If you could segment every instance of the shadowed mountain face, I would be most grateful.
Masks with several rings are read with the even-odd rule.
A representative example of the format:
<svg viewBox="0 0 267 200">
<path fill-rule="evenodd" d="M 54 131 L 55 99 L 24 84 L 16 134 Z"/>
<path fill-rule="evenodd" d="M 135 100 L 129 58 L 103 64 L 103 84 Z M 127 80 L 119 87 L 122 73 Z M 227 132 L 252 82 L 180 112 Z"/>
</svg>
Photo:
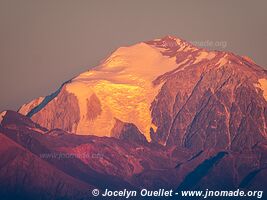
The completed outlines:
<svg viewBox="0 0 267 200">
<path fill-rule="evenodd" d="M 267 103 L 264 94 L 264 90 L 260 89 L 258 81 L 262 80 L 262 87 L 266 79 L 266 71 L 253 64 L 249 63 L 242 58 L 230 54 L 223 57 L 227 57 L 227 61 L 221 61 L 221 55 L 216 55 L 212 61 L 208 62 L 204 61 L 189 67 L 185 70 L 178 70 L 165 76 L 163 75 L 165 82 L 156 98 L 152 104 L 152 122 L 158 127 L 157 131 L 153 135 L 153 139 L 167 145 L 180 145 L 192 149 L 202 149 L 215 147 L 230 149 L 234 151 L 240 151 L 253 148 L 252 147 L 266 138 Z M 226 62 L 223 66 L 220 62 Z"/>
<path fill-rule="evenodd" d="M 0 122 L 0 131 L 5 140 L 9 140 L 32 155 L 38 161 L 63 174 L 65 179 L 65 175 L 83 183 L 103 190 L 107 188 L 130 188 L 139 189 L 144 188 L 197 189 L 233 189 L 239 187 L 247 189 L 266 190 L 261 185 L 266 185 L 267 145 L 267 71 L 255 64 L 252 60 L 226 52 L 210 51 L 198 48 L 182 40 L 167 36 L 167 37 L 120 48 L 114 52 L 98 66 L 66 82 L 54 93 L 44 98 L 40 97 L 21 107 L 18 113 L 10 111 L 1 113 Z M 55 188 L 44 188 L 37 186 L 52 195 Z M 25 188 L 25 182 L 18 179 L 17 186 Z M 17 153 L 0 149 L 9 156 Z M 75 155 L 67 158 L 50 155 Z M 72 198 L 72 193 L 68 193 L 65 198 Z M 13 157 L 19 162 L 22 157 Z M 31 162 L 26 159 L 25 163 Z"/>
<path fill-rule="evenodd" d="M 41 196 L 44 199 L 63 199 L 66 197 L 69 199 L 80 199 L 89 195 L 85 192 L 91 188 L 92 190 L 92 186 L 84 182 L 74 178 L 67 174 L 59 170 L 54 166 L 43 160 L 37 155 L 32 153 L 26 148 L 9 138 L 8 132 L 6 132 L 7 135 L 3 134 L 3 130 L 1 127 L 0 140 L 0 154 L 1 158 L 0 165 L 1 169 L 0 174 L 1 189 L 0 190 L 1 199 L 40 199 Z M 38 146 L 39 150 L 43 150 L 41 146 Z"/>
<path fill-rule="evenodd" d="M 78 135 L 69 133 L 59 129 L 48 130 L 39 126 L 24 116 L 12 111 L 7 111 L 0 126 L 1 158 L 1 172 L 0 176 L 2 185 L 0 195 L 9 199 L 39 199 L 41 194 L 43 199 L 87 199 L 93 187 L 101 190 L 110 189 L 122 189 L 126 188 L 136 190 L 144 188 L 155 189 L 161 188 L 182 190 L 191 189 L 233 189 L 239 187 L 243 189 L 265 190 L 266 181 L 267 141 L 260 142 L 251 150 L 239 153 L 224 149 L 211 148 L 196 152 L 190 149 L 181 147 L 170 147 L 144 141 L 126 137 L 120 139 L 104 137 Z M 127 124 L 121 127 L 133 127 Z"/>
</svg>

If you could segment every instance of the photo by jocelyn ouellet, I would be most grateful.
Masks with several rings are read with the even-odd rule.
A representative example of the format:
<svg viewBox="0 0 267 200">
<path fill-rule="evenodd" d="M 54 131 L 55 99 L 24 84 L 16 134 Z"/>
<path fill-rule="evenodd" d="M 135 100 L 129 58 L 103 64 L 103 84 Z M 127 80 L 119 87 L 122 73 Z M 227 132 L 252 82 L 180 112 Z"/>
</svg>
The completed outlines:
<svg viewBox="0 0 267 200">
<path fill-rule="evenodd" d="M 0 200 L 78 200 L 111 199 L 164 199 L 168 200 L 197 199 L 267 199 L 267 59 L 266 55 L 267 37 L 267 2 L 263 0 L 255 1 L 219 1 L 139 0 L 133 1 L 127 0 L 59 0 L 55 1 L 17 0 L 0 0 Z"/>
</svg>

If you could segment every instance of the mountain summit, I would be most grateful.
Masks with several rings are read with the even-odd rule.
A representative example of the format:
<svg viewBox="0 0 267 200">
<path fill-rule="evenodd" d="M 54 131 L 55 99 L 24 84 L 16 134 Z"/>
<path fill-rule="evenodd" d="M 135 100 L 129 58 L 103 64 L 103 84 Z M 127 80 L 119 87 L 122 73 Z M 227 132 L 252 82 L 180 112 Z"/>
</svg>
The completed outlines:
<svg viewBox="0 0 267 200">
<path fill-rule="evenodd" d="M 267 109 L 267 72 L 249 59 L 228 52 L 212 51 L 196 47 L 185 41 L 171 36 L 166 37 L 136 44 L 132 46 L 119 48 L 100 64 L 65 83 L 54 93 L 44 98 L 38 98 L 20 108 L 19 112 L 32 118 L 33 121 L 49 129 L 58 128 L 81 135 L 114 136 L 113 131 L 118 120 L 124 123 L 131 123 L 145 136 L 147 140 L 166 145 L 179 145 L 191 148 L 222 147 L 237 149 L 250 148 L 266 137 Z"/>
<path fill-rule="evenodd" d="M 183 190 L 207 190 L 232 191 L 237 190 L 266 192 L 267 161 L 267 71 L 246 57 L 242 57 L 229 52 L 211 51 L 197 47 L 175 37 L 168 36 L 163 38 L 140 43 L 132 46 L 119 48 L 99 65 L 62 84 L 58 90 L 45 97 L 40 97 L 21 107 L 19 112 L 7 111 L 0 113 L 0 148 L 1 162 L 0 181 L 3 186 L 0 190 L 1 197 L 8 199 L 36 199 L 41 195 L 43 199 L 88 199 L 88 188 L 97 188 L 101 191 L 108 189 L 115 190 L 148 188 L 152 190 L 164 189 Z"/>
</svg>

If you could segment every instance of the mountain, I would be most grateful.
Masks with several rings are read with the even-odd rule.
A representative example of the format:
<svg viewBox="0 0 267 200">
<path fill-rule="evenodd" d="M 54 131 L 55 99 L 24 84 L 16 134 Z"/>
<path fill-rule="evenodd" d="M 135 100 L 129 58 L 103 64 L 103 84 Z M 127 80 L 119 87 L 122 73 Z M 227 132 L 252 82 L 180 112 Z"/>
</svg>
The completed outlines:
<svg viewBox="0 0 267 200">
<path fill-rule="evenodd" d="M 59 170 L 54 166 L 43 160 L 36 154 L 34 154 L 25 148 L 8 137 L 8 133 L 12 134 L 12 132 L 6 131 L 1 125 L 0 132 L 0 154 L 1 158 L 0 165 L 0 177 L 1 187 L 0 191 L 1 199 L 40 199 L 41 196 L 44 199 L 63 199 L 67 197 L 70 199 L 85 199 L 88 195 L 88 189 L 92 189 L 92 186 Z M 23 132 L 27 129 L 26 124 L 30 123 L 35 124 L 28 119 L 26 123 L 19 125 L 15 123 L 22 120 L 18 118 L 12 118 L 17 120 L 8 122 L 13 125 L 13 131 L 15 126 L 20 126 L 20 131 Z M 43 148 L 37 144 L 36 148 Z M 37 130 L 37 127 L 30 127 L 33 128 Z M 44 131 L 40 128 L 40 132 Z M 23 137 L 19 138 L 23 140 Z"/>
<path fill-rule="evenodd" d="M 163 146 L 155 143 L 145 143 L 141 140 L 136 141 L 125 138 L 102 137 L 72 134 L 59 129 L 48 130 L 33 122 L 27 117 L 12 111 L 7 111 L 1 123 L 0 130 L 0 138 L 1 146 L 0 153 L 2 158 L 0 179 L 3 180 L 0 195 L 6 199 L 51 199 L 85 199 L 89 197 L 92 189 L 97 188 L 103 191 L 107 188 L 111 190 L 125 189 L 138 190 L 143 188 L 154 189 L 160 188 L 182 190 L 203 189 L 232 190 L 239 187 L 243 190 L 260 190 L 265 191 L 267 172 L 267 142 L 263 141 L 249 151 L 238 153 L 230 150 L 210 148 L 196 152 L 187 148 Z"/>
<path fill-rule="evenodd" d="M 148 141 L 152 141 L 166 145 L 180 145 L 190 148 L 202 149 L 208 147 L 219 147 L 240 150 L 246 148 L 250 148 L 266 137 L 267 72 L 246 57 L 238 56 L 228 52 L 211 51 L 204 49 L 198 48 L 178 38 L 168 36 L 163 38 L 137 44 L 132 46 L 119 48 L 99 65 L 79 75 L 61 86 L 58 91 L 45 98 L 38 98 L 20 108 L 19 112 L 31 118 L 37 123 L 49 129 L 59 128 L 71 132 L 83 135 L 112 136 L 112 131 L 118 120 L 135 125 Z"/>
<path fill-rule="evenodd" d="M 79 181 L 91 188 L 106 189 L 117 189 L 128 188 L 137 190 L 144 188 L 156 189 L 161 188 L 180 190 L 191 189 L 225 189 L 266 190 L 267 170 L 267 71 L 247 57 L 239 56 L 229 52 L 213 51 L 199 48 L 183 40 L 170 36 L 136 44 L 132 46 L 119 48 L 100 64 L 66 82 L 55 92 L 45 97 L 40 97 L 21 107 L 18 112 L 8 111 L 0 113 L 0 132 L 5 139 L 3 146 L 7 140 L 18 146 L 44 165 L 43 169 L 36 168 L 42 175 L 46 168 L 57 171 L 63 182 L 70 180 L 65 176 L 70 176 L 75 184 Z M 55 185 L 43 190 L 54 195 Z M 26 188 L 28 192 L 34 182 L 30 182 L 29 187 L 22 183 L 19 188 Z M 9 158 L 17 154 L 10 151 L 3 151 Z M 65 199 L 72 199 L 73 193 L 67 193 Z M 17 162 L 21 162 L 24 156 L 13 158 Z M 2 174 L 0 178 L 11 180 Z M 31 163 L 28 159 L 23 163 Z M 37 185 L 41 191 L 43 186 Z M 2 166 L 7 166 L 3 161 Z"/>
</svg>

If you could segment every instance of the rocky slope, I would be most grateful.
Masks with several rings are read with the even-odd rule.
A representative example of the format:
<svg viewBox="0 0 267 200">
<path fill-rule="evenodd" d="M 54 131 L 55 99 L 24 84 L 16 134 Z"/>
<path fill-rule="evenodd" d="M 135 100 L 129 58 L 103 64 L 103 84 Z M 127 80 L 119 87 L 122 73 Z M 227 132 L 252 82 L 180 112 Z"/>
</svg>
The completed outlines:
<svg viewBox="0 0 267 200">
<path fill-rule="evenodd" d="M 250 148 L 266 137 L 267 72 L 246 57 L 241 57 L 228 52 L 210 51 L 198 48 L 182 40 L 168 36 L 164 38 L 137 44 L 132 46 L 119 48 L 114 52 L 98 66 L 63 84 L 61 88 L 53 94 L 42 100 L 38 99 L 21 107 L 19 112 L 32 118 L 32 120 L 49 129 L 58 128 L 79 134 L 102 136 L 112 136 L 117 120 L 134 124 L 147 139 L 165 145 L 180 145 L 190 148 L 201 149 L 212 147 L 226 148 L 238 151 L 246 148 Z"/>
<path fill-rule="evenodd" d="M 258 143 L 266 139 L 267 105 L 266 91 L 267 71 L 253 63 L 248 61 L 241 57 L 228 53 L 224 53 L 218 52 L 212 60 L 208 61 L 203 61 L 189 66 L 182 70 L 178 69 L 170 73 L 166 73 L 155 80 L 154 84 L 159 84 L 164 80 L 165 82 L 156 98 L 152 104 L 152 122 L 158 127 L 157 131 L 153 134 L 153 139 L 163 144 L 172 145 L 179 145 L 196 150 L 215 147 L 230 149 L 236 151 L 241 151 L 246 149 L 250 149 Z"/>
<path fill-rule="evenodd" d="M 1 199 L 40 199 L 41 196 L 44 199 L 59 199 L 63 198 L 70 199 L 85 199 L 88 195 L 88 189 L 93 187 L 92 186 L 84 182 L 74 178 L 67 174 L 59 170 L 45 161 L 41 159 L 36 155 L 32 154 L 28 149 L 24 148 L 4 135 L 1 129 L 0 138 L 0 154 L 1 158 L 0 165 L 0 183 L 1 187 L 0 191 Z"/>
<path fill-rule="evenodd" d="M 208 148 L 197 152 L 191 149 L 178 147 L 165 147 L 158 144 L 148 143 L 141 140 L 134 141 L 130 138 L 117 139 L 115 138 L 77 135 L 69 133 L 59 129 L 51 130 L 44 129 L 33 122 L 26 117 L 15 112 L 8 111 L 3 118 L 0 128 L 0 132 L 5 139 L 2 143 L 2 149 L 9 148 L 9 143 L 11 143 L 29 154 L 39 162 L 42 167 L 35 170 L 35 167 L 25 154 L 19 154 L 14 151 L 3 150 L 3 158 L 12 157 L 12 162 L 22 162 L 27 166 L 32 166 L 29 172 L 26 167 L 19 170 L 25 170 L 25 177 L 30 179 L 32 173 L 37 174 L 35 179 L 27 182 L 27 184 L 18 179 L 6 178 L 4 170 L 0 177 L 6 180 L 11 181 L 20 188 L 23 188 L 22 193 L 17 194 L 20 198 L 25 193 L 30 197 L 36 197 L 34 192 L 28 192 L 33 187 L 47 193 L 47 195 L 55 195 L 54 191 L 57 190 L 57 184 L 51 184 L 48 182 L 54 180 L 48 176 L 42 181 L 38 178 L 48 171 L 52 168 L 62 174 L 67 174 L 74 180 L 70 183 L 76 184 L 77 179 L 87 185 L 89 192 L 92 187 L 103 189 L 125 189 L 123 188 L 136 189 L 146 188 L 155 189 L 161 188 L 182 190 L 183 189 L 233 189 L 239 187 L 243 189 L 265 190 L 267 162 L 267 141 L 262 141 L 256 146 L 253 149 L 241 152 L 236 152 L 222 148 Z M 1 166 L 12 173 L 19 173 L 17 169 L 3 161 Z M 63 186 L 62 191 L 67 199 L 71 199 L 73 194 L 72 192 L 66 194 Z M 76 192 L 75 186 L 67 185 L 72 191 Z M 16 190 L 12 187 L 8 187 L 9 191 Z M 47 183 L 51 186 L 49 188 L 45 187 Z M 17 175 L 11 174 L 10 177 L 14 177 Z M 56 199 L 59 197 L 51 197 L 51 199 Z M 79 191 L 83 192 L 83 187 Z M 4 194 L 9 194 L 8 191 Z"/>
<path fill-rule="evenodd" d="M 100 189 L 131 188 L 138 189 L 142 188 L 203 189 L 233 189 L 237 188 L 265 190 L 267 175 L 267 71 L 257 65 L 252 60 L 228 52 L 210 51 L 198 48 L 182 40 L 167 36 L 167 37 L 120 48 L 113 53 L 98 66 L 66 82 L 55 92 L 44 98 L 39 98 L 21 107 L 19 113 L 8 111 L 0 114 L 0 131 L 5 137 L 34 155 L 40 160 L 75 179 Z M 75 155 L 65 159 L 46 155 Z M 73 194 L 68 194 L 68 199 Z"/>
</svg>

